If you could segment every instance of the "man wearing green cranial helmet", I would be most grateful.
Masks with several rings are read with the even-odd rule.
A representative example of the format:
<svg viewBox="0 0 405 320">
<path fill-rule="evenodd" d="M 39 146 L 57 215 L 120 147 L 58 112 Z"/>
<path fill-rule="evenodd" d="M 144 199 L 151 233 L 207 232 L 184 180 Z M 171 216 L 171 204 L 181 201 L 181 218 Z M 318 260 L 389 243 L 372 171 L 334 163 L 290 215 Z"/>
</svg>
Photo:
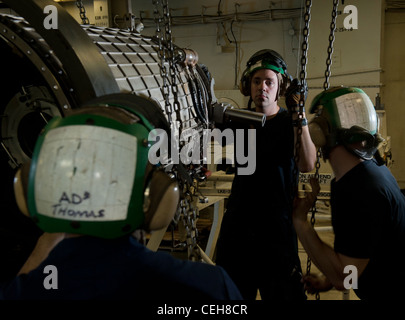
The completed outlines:
<svg viewBox="0 0 405 320">
<path fill-rule="evenodd" d="M 36 225 L 44 232 L 17 276 L 5 283 L 0 283 L 0 299 L 24 300 L 81 300 L 96 299 L 159 300 L 198 299 L 217 300 L 242 299 L 239 291 L 226 272 L 221 267 L 203 263 L 178 259 L 164 252 L 154 252 L 145 246 L 145 232 L 165 230 L 173 219 L 179 203 L 180 193 L 177 180 L 159 164 L 153 165 L 148 161 L 148 152 L 151 146 L 149 135 L 154 129 L 171 130 L 159 105 L 151 99 L 130 94 L 112 94 L 100 97 L 72 111 L 64 118 L 54 118 L 47 124 L 36 144 L 31 164 L 25 165 L 17 171 L 15 182 L 16 199 L 21 212 L 31 217 Z"/>
<path fill-rule="evenodd" d="M 269 49 L 264 49 L 257 52 L 251 57 L 247 63 L 246 68 L 242 75 L 240 83 L 240 90 L 242 94 L 246 96 L 250 96 L 251 84 L 252 77 L 255 72 L 259 70 L 266 69 L 272 70 L 277 73 L 277 77 L 279 82 L 279 88 L 277 92 L 276 101 L 280 95 L 284 95 L 288 86 L 293 78 L 287 73 L 287 66 L 280 54 L 273 50 Z"/>
<path fill-rule="evenodd" d="M 298 176 L 295 171 L 307 172 L 313 170 L 316 157 L 316 149 L 310 137 L 304 110 L 298 110 L 302 91 L 306 97 L 306 87 L 301 85 L 297 79 L 292 80 L 287 70 L 287 64 L 279 53 L 270 49 L 264 49 L 253 54 L 248 60 L 240 82 L 240 92 L 249 98 L 248 108 L 254 105 L 254 110 L 267 116 L 263 127 L 253 127 L 249 125 L 235 124 L 232 128 L 248 137 L 253 130 L 256 141 L 246 138 L 244 143 L 235 145 L 235 158 L 249 148 L 256 156 L 256 169 L 251 175 L 235 175 L 222 224 L 217 246 L 216 263 L 226 269 L 239 288 L 245 299 L 254 300 L 259 290 L 262 300 L 271 300 L 294 301 L 306 299 L 301 280 L 301 264 L 299 259 L 297 239 L 292 224 L 291 216 L 292 204 Z M 263 256 L 263 252 L 271 252 L 271 257 Z M 236 169 L 242 168 L 243 164 L 235 163 Z M 299 149 L 295 144 L 300 139 Z M 285 101 L 286 108 L 280 103 Z"/>
<path fill-rule="evenodd" d="M 331 166 L 335 176 L 331 183 L 331 204 L 332 224 L 334 232 L 334 248 L 330 247 L 324 243 L 307 221 L 307 214 L 314 203 L 319 190 L 319 184 L 315 179 L 311 181 L 312 191 L 307 192 L 306 198 L 296 199 L 293 214 L 293 222 L 299 238 L 309 256 L 322 273 L 321 277 L 312 274 L 304 277 L 305 286 L 310 293 L 329 290 L 333 287 L 339 290 L 353 289 L 360 299 L 378 301 L 403 301 L 405 297 L 405 213 L 405 196 L 401 191 L 395 178 L 384 164 L 377 149 L 382 140 L 378 132 L 378 117 L 370 99 L 360 88 L 342 87 L 335 87 L 324 91 L 315 97 L 312 103 L 311 111 L 315 116 L 309 125 L 312 139 Z"/>
</svg>

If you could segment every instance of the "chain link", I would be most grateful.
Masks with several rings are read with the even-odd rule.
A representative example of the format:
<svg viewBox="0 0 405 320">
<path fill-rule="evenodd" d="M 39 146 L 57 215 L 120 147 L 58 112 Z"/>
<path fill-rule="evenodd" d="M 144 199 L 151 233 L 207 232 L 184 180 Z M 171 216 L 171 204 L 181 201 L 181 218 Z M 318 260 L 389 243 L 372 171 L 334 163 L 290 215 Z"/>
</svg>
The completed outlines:
<svg viewBox="0 0 405 320">
<path fill-rule="evenodd" d="M 89 20 L 86 15 L 86 11 L 83 2 L 81 0 L 79 1 L 75 1 L 76 6 L 79 8 L 80 13 L 80 17 L 82 20 L 82 24 L 84 24 L 86 25 L 90 24 Z"/>
<path fill-rule="evenodd" d="M 329 80 L 331 73 L 330 69 L 332 62 L 333 45 L 335 37 L 334 33 L 336 28 L 336 24 L 337 10 L 339 2 L 339 0 L 334 0 L 333 2 L 332 19 L 330 26 L 329 44 L 328 46 L 327 53 L 326 66 L 325 77 L 325 81 L 323 85 L 324 90 L 325 90 L 329 89 L 330 85 Z"/>
</svg>

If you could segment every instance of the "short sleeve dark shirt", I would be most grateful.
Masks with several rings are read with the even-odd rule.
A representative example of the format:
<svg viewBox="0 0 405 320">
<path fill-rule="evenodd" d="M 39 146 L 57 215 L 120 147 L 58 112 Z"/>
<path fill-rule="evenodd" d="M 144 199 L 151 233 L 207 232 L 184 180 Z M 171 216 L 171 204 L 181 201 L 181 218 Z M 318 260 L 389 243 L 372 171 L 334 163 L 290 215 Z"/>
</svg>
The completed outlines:
<svg viewBox="0 0 405 320">
<path fill-rule="evenodd" d="M 401 192 L 395 179 L 390 172 L 387 167 L 378 165 L 375 160 L 370 160 L 361 163 L 347 173 L 338 181 L 333 180 L 331 186 L 332 223 L 334 228 L 335 238 L 334 248 L 336 252 L 355 258 L 371 259 L 366 268 L 359 278 L 356 293 L 361 299 L 381 299 L 391 297 L 398 298 L 398 294 L 405 296 L 405 197 Z"/>
<path fill-rule="evenodd" d="M 235 174 L 230 197 L 228 203 L 227 209 L 240 212 L 244 215 L 248 209 L 249 215 L 249 220 L 253 221 L 257 227 L 256 219 L 265 222 L 270 222 L 278 219 L 282 216 L 287 217 L 291 215 L 291 208 L 293 196 L 292 190 L 294 161 L 293 157 L 294 139 L 294 135 L 291 117 L 286 110 L 281 108 L 278 114 L 274 117 L 266 121 L 264 127 L 256 128 L 256 142 L 254 146 L 250 145 L 256 154 L 256 168 L 252 175 L 243 175 Z M 236 169 L 244 165 L 238 163 L 236 156 Z M 245 141 L 249 135 L 245 133 Z M 240 143 L 234 147 L 236 148 L 240 147 Z"/>
<path fill-rule="evenodd" d="M 253 243 L 260 243 L 259 249 L 265 246 L 278 259 L 284 258 L 297 260 L 297 241 L 295 231 L 292 224 L 292 218 L 294 155 L 294 131 L 291 116 L 285 109 L 281 108 L 276 116 L 266 121 L 264 127 L 255 127 L 256 143 L 249 141 L 248 134 L 244 133 L 245 141 L 244 151 L 249 147 L 256 153 L 256 167 L 253 174 L 241 175 L 236 172 L 227 206 L 226 218 L 222 221 L 223 226 L 232 229 L 232 233 L 239 236 L 243 235 L 250 238 Z M 245 165 L 239 163 L 235 155 L 237 169 Z M 236 141 L 235 150 L 241 147 L 240 142 Z"/>
</svg>

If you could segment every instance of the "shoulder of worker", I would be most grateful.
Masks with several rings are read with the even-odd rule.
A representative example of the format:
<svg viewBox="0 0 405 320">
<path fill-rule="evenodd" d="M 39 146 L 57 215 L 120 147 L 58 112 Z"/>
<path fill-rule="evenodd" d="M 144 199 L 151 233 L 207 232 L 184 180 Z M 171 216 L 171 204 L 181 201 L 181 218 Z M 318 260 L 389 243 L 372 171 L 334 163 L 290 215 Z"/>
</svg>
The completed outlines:
<svg viewBox="0 0 405 320">
<path fill-rule="evenodd" d="M 175 284 L 179 288 L 185 287 L 193 291 L 197 291 L 210 298 L 217 299 L 233 299 L 237 300 L 242 299 L 239 291 L 234 283 L 226 272 L 222 267 L 201 262 L 179 259 L 166 252 L 159 251 L 155 252 L 146 249 L 141 263 L 146 265 L 152 277 L 152 275 L 157 279 L 165 279 L 162 281 L 168 281 Z"/>
</svg>

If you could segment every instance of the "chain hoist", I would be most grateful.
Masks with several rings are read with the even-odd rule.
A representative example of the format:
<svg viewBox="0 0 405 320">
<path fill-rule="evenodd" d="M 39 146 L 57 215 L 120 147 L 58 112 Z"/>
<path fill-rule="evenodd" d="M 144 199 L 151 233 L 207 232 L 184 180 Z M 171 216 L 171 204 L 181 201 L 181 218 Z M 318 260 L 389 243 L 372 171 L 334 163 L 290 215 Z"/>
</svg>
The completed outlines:
<svg viewBox="0 0 405 320">
<path fill-rule="evenodd" d="M 76 6 L 79 8 L 80 13 L 80 17 L 82 20 L 82 24 L 84 24 L 86 25 L 90 24 L 89 20 L 86 15 L 86 11 L 83 2 L 81 0 L 79 1 L 75 1 Z"/>
<path fill-rule="evenodd" d="M 178 98 L 177 74 L 176 63 L 176 56 L 172 40 L 171 31 L 171 20 L 169 8 L 167 0 L 153 0 L 154 8 L 154 17 L 156 25 L 156 36 L 158 43 L 158 55 L 160 59 L 160 73 L 163 81 L 162 94 L 165 100 L 165 108 L 169 118 L 169 122 L 172 129 L 179 133 L 179 136 L 174 138 L 179 140 L 182 128 L 180 114 L 180 104 Z M 181 187 L 182 197 L 178 210 L 177 219 L 181 221 L 186 233 L 186 242 L 188 250 L 188 258 L 191 260 L 200 260 L 201 258 L 197 243 L 197 239 L 198 233 L 196 225 L 198 211 L 194 202 L 193 191 L 195 189 L 192 184 L 186 180 L 180 182 Z M 170 88 L 173 95 L 174 101 L 172 106 L 170 100 Z M 177 119 L 170 118 L 173 112 L 177 115 Z M 172 141 L 175 145 L 180 146 L 176 142 Z M 160 13 L 160 8 L 162 8 L 162 16 Z M 164 28 L 164 34 L 162 31 L 162 24 Z M 167 68 L 167 64 L 170 66 Z"/>
</svg>

